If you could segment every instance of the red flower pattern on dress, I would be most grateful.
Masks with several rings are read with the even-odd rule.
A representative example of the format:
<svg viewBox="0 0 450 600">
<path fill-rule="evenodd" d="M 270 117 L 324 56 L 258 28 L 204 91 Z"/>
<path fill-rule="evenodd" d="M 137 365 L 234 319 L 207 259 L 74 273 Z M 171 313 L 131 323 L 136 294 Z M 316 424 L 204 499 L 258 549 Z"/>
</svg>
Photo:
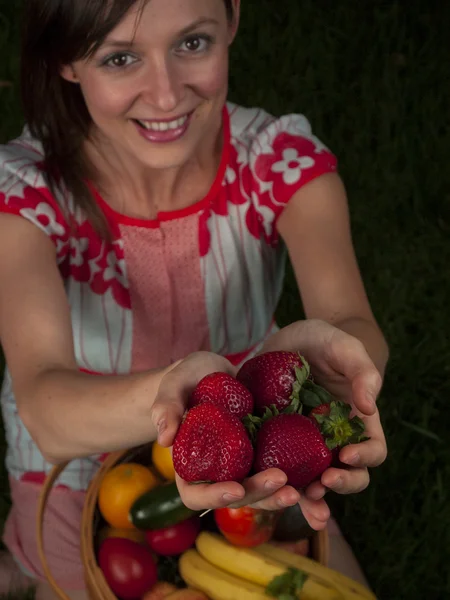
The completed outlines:
<svg viewBox="0 0 450 600">
<path fill-rule="evenodd" d="M 82 283 L 87 283 L 91 281 L 93 275 L 91 265 L 93 260 L 100 258 L 103 248 L 103 243 L 88 220 L 85 220 L 76 227 L 76 234 L 70 240 L 70 264 L 69 275 L 76 281 Z"/>
<path fill-rule="evenodd" d="M 58 263 L 61 263 L 67 256 L 69 236 L 68 228 L 61 210 L 56 202 L 49 201 L 49 193 L 47 188 L 33 188 L 30 186 L 23 187 L 23 197 L 16 196 L 2 197 L 0 201 L 7 205 L 9 211 L 17 213 L 36 225 L 52 240 L 56 247 Z"/>
<path fill-rule="evenodd" d="M 117 240 L 110 244 L 104 243 L 101 253 L 99 257 L 89 261 L 92 271 L 91 288 L 95 293 L 103 295 L 110 289 L 116 302 L 122 307 L 127 309 L 131 309 L 131 301 L 126 274 L 126 266 L 122 240 Z"/>
<path fill-rule="evenodd" d="M 256 179 L 262 184 L 263 190 L 257 190 L 259 198 L 259 203 L 264 206 L 270 207 L 278 218 L 283 208 L 297 190 L 320 174 L 336 170 L 336 161 L 333 155 L 322 146 L 317 146 L 309 137 L 295 136 L 283 131 L 274 140 L 272 146 L 272 153 L 259 154 L 255 159 L 253 169 Z"/>
</svg>

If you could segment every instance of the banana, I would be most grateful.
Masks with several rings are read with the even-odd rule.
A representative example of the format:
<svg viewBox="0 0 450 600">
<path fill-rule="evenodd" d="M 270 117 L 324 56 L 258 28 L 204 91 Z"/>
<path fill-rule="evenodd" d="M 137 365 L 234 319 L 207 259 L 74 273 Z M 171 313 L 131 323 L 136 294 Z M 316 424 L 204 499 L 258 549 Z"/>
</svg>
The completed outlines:
<svg viewBox="0 0 450 600">
<path fill-rule="evenodd" d="M 286 566 L 293 567 L 303 571 L 312 577 L 322 581 L 325 581 L 336 588 L 342 593 L 346 600 L 377 600 L 374 594 L 360 583 L 354 581 L 341 573 L 323 566 L 315 561 L 301 555 L 297 555 L 269 544 L 263 544 L 255 548 L 256 552 L 260 554 L 267 559 L 277 560 Z"/>
<path fill-rule="evenodd" d="M 244 580 L 229 574 L 213 565 L 206 560 L 195 550 L 191 549 L 184 553 L 179 560 L 179 568 L 181 576 L 186 583 L 190 586 L 205 593 L 212 600 L 268 600 L 264 588 L 253 583 Z"/>
<path fill-rule="evenodd" d="M 225 540 L 222 536 L 204 531 L 197 537 L 196 546 L 199 553 L 203 558 L 217 567 L 233 575 L 260 585 L 264 588 L 276 577 L 285 573 L 287 569 L 286 565 L 277 560 L 276 556 L 266 557 L 252 549 L 234 546 Z M 308 578 L 305 583 L 299 595 L 300 600 L 344 600 L 345 596 L 330 583 L 312 578 Z"/>
</svg>

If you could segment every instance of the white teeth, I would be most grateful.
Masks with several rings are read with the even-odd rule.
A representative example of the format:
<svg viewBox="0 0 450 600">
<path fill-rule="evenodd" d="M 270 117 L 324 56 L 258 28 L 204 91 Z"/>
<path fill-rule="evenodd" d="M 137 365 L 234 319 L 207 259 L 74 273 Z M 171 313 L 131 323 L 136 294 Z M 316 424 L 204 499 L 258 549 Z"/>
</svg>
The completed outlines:
<svg viewBox="0 0 450 600">
<path fill-rule="evenodd" d="M 169 122 L 158 122 L 154 121 L 150 122 L 142 121 L 138 120 L 138 123 L 143 127 L 148 130 L 159 131 L 163 131 L 174 130 L 184 126 L 188 118 L 189 117 L 185 116 L 179 119 Z"/>
</svg>

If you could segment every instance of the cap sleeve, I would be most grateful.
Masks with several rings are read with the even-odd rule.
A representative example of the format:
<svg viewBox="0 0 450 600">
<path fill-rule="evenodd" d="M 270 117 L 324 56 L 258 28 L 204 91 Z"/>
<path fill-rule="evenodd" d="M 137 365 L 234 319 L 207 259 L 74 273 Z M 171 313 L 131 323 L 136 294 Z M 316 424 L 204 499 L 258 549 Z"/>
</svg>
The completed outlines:
<svg viewBox="0 0 450 600">
<path fill-rule="evenodd" d="M 66 257 L 69 233 L 69 228 L 62 210 L 45 183 L 41 159 L 34 148 L 24 148 L 19 144 L 11 143 L 5 146 L 0 146 L 0 212 L 17 215 L 31 222 L 48 236 L 55 245 L 59 261 Z"/>
<path fill-rule="evenodd" d="M 321 175 L 337 171 L 337 158 L 312 132 L 310 124 L 304 116 L 293 114 L 273 120 L 258 131 L 252 141 L 250 150 L 249 163 L 253 187 L 252 200 L 255 209 L 264 221 L 266 234 L 270 232 L 275 235 L 275 223 L 289 201 L 300 188 Z"/>
</svg>

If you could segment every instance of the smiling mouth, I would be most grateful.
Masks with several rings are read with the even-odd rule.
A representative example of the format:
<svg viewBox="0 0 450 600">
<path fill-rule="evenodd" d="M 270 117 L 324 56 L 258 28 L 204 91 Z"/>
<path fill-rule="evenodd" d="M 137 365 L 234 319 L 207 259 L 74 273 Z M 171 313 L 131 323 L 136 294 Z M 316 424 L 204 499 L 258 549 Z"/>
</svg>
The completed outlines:
<svg viewBox="0 0 450 600">
<path fill-rule="evenodd" d="M 185 115 L 179 118 L 172 121 L 159 121 L 153 120 L 151 121 L 135 119 L 135 122 L 145 129 L 151 131 L 162 132 L 179 129 L 185 126 L 188 120 L 190 115 Z"/>
</svg>

